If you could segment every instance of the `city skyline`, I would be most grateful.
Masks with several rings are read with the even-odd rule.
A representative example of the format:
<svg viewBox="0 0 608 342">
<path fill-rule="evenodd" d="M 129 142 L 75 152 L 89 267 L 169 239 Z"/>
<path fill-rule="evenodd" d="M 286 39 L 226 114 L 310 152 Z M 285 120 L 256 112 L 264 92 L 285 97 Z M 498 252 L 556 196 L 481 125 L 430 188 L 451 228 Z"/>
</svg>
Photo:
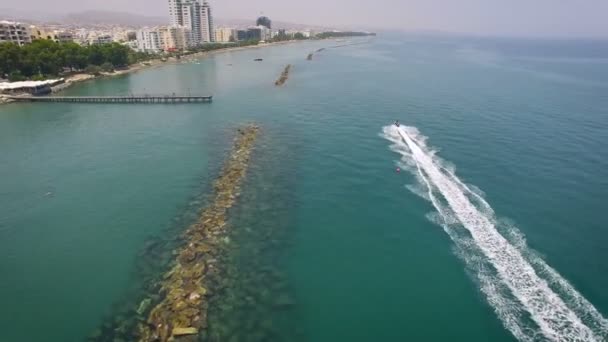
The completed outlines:
<svg viewBox="0 0 608 342">
<path fill-rule="evenodd" d="M 329 3 L 318 0 L 311 0 L 305 3 L 292 1 L 261 0 L 254 3 L 243 0 L 213 3 L 215 13 L 221 14 L 217 17 L 228 19 L 241 19 L 254 18 L 262 14 L 283 21 L 311 25 L 345 27 L 354 27 L 394 30 L 426 30 L 487 35 L 568 37 L 608 37 L 608 21 L 604 20 L 604 13 L 608 13 L 608 2 L 600 0 L 588 0 L 583 3 L 563 2 L 558 3 L 548 0 L 538 0 L 532 3 L 522 0 L 505 1 L 501 0 L 467 0 L 447 3 L 437 0 L 424 1 L 420 0 L 379 0 L 369 7 L 363 2 L 337 0 Z M 97 0 L 80 1 L 72 0 L 55 0 L 53 4 L 25 2 L 10 5 L 16 10 L 60 13 L 56 8 L 68 8 L 74 12 L 86 10 L 117 10 L 141 15 L 167 17 L 167 2 L 163 0 L 136 0 L 125 2 L 118 0 L 106 0 L 102 2 Z"/>
</svg>

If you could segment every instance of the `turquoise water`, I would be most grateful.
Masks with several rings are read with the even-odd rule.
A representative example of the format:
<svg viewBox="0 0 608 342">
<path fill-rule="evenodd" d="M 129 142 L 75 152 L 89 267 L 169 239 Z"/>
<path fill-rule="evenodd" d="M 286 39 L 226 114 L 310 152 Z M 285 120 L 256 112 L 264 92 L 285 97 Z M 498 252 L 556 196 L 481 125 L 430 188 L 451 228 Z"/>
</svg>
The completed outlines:
<svg viewBox="0 0 608 342">
<path fill-rule="evenodd" d="M 565 338 L 606 340 L 605 318 L 608 314 L 608 248 L 603 212 L 608 202 L 608 43 L 600 41 L 530 41 L 484 38 L 401 36 L 388 34 L 364 44 L 325 50 L 306 62 L 307 52 L 345 42 L 310 42 L 214 55 L 197 63 L 169 65 L 118 78 L 95 81 L 66 91 L 69 95 L 190 92 L 215 95 L 211 105 L 70 105 L 14 104 L 0 107 L 0 326 L 5 341 L 81 341 L 97 329 L 125 303 L 127 315 L 134 311 L 128 297 L 139 280 L 136 270 L 151 239 L 170 241 L 203 202 L 228 150 L 235 127 L 256 121 L 263 129 L 241 202 L 232 215 L 234 247 L 228 260 L 234 273 L 226 296 L 238 304 L 219 301 L 209 320 L 231 322 L 225 334 L 255 340 L 251 331 L 274 330 L 258 339 L 315 341 L 426 340 L 502 341 Z M 519 264 L 489 257 L 471 235 L 471 229 L 482 234 L 498 230 L 542 279 L 552 280 L 537 306 L 523 304 L 531 288 L 514 283 L 517 274 L 525 274 Z M 578 329 L 560 330 L 564 325 L 539 326 L 545 311 L 558 308 L 582 318 L 579 325 L 571 316 L 554 320 Z M 415 146 L 389 140 L 397 131 L 385 127 L 398 118 Z M 288 84 L 278 89 L 272 84 L 287 63 L 294 65 Z M 248 292 L 257 304 L 251 309 L 238 306 L 240 292 Z M 267 302 L 289 295 L 289 307 L 278 309 Z M 558 283 L 565 278 L 586 301 L 574 301 L 572 288 Z M 494 230 L 478 226 L 485 218 L 493 224 Z M 545 265 L 553 267 L 559 276 L 551 275 Z M 475 217 L 473 224 L 463 217 Z"/>
</svg>

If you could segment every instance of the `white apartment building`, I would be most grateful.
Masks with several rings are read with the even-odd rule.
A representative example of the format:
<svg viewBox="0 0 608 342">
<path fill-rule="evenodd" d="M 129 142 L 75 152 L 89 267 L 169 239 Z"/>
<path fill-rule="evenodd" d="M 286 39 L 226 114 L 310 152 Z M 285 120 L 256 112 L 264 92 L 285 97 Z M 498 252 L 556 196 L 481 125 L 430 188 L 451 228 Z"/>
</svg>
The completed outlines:
<svg viewBox="0 0 608 342">
<path fill-rule="evenodd" d="M 203 43 L 208 43 L 215 42 L 215 37 L 214 26 L 213 21 L 212 10 L 208 2 L 204 0 L 200 10 L 201 16 L 201 38 Z"/>
<path fill-rule="evenodd" d="M 169 6 L 170 26 L 182 26 L 190 30 L 190 42 L 195 45 L 203 43 L 213 42 L 215 38 L 213 27 L 213 20 L 211 8 L 206 0 L 168 0 Z"/>
<path fill-rule="evenodd" d="M 161 38 L 161 34 L 159 32 L 156 28 L 144 28 L 137 31 L 137 50 L 141 52 L 159 53 L 163 50 Z"/>
<path fill-rule="evenodd" d="M 254 27 L 260 30 L 260 41 L 267 41 L 271 39 L 272 37 L 272 33 L 270 29 L 265 26 L 261 25 L 256 26 Z"/>
<path fill-rule="evenodd" d="M 20 23 L 16 22 L 4 21 L 0 21 L 0 43 L 5 42 L 12 42 L 17 44 L 21 46 L 25 44 L 31 43 L 31 39 L 28 28 L 24 25 Z"/>
<path fill-rule="evenodd" d="M 168 0 L 169 5 L 169 9 L 170 25 L 173 26 L 184 26 L 182 6 L 183 2 L 183 0 Z"/>
<path fill-rule="evenodd" d="M 171 26 L 167 27 L 145 28 L 137 31 L 137 50 L 143 52 L 158 53 L 164 51 L 169 51 L 184 50 L 191 46 L 190 39 L 191 37 L 190 30 L 181 26 Z"/>
<path fill-rule="evenodd" d="M 236 30 L 232 28 L 218 28 L 215 32 L 215 42 L 220 42 L 224 43 L 234 41 L 236 41 L 237 37 L 236 36 Z"/>
<path fill-rule="evenodd" d="M 160 39 L 163 50 L 168 51 L 184 50 L 191 46 L 190 37 L 191 37 L 191 33 L 189 29 L 182 26 L 170 26 L 168 27 L 162 27 L 158 29 Z"/>
</svg>

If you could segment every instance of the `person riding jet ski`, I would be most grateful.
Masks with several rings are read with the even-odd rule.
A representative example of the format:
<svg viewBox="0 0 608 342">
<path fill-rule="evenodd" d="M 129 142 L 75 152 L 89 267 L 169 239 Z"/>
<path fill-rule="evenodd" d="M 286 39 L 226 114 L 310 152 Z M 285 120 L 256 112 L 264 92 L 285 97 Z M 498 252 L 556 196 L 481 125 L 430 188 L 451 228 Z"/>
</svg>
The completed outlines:
<svg viewBox="0 0 608 342">
<path fill-rule="evenodd" d="M 396 127 L 400 127 L 399 121 L 397 119 L 394 124 L 395 124 Z"/>
</svg>

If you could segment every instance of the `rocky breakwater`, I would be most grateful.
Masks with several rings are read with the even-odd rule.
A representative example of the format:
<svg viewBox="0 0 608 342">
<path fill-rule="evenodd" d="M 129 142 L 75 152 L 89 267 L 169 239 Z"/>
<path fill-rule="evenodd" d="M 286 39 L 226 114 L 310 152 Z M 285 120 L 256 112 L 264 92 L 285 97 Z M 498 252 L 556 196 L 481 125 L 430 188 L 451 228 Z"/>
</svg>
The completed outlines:
<svg viewBox="0 0 608 342">
<path fill-rule="evenodd" d="M 288 64 L 283 71 L 280 76 L 275 83 L 276 86 L 280 86 L 284 85 L 287 80 L 288 80 L 290 71 L 291 69 L 291 64 Z"/>
<path fill-rule="evenodd" d="M 173 268 L 165 275 L 161 285 L 160 301 L 150 312 L 146 321 L 139 324 L 136 332 L 141 342 L 156 341 L 196 341 L 207 326 L 208 297 L 213 289 L 206 282 L 206 278 L 212 278 L 220 271 L 217 257 L 226 239 L 227 210 L 232 207 L 240 193 L 240 185 L 246 174 L 249 160 L 259 129 L 256 125 L 250 125 L 243 129 L 239 129 L 231 154 L 225 163 L 219 178 L 214 182 L 214 196 L 209 206 L 201 210 L 198 220 L 187 229 L 183 236 L 184 244 L 174 252 L 177 260 Z"/>
</svg>

